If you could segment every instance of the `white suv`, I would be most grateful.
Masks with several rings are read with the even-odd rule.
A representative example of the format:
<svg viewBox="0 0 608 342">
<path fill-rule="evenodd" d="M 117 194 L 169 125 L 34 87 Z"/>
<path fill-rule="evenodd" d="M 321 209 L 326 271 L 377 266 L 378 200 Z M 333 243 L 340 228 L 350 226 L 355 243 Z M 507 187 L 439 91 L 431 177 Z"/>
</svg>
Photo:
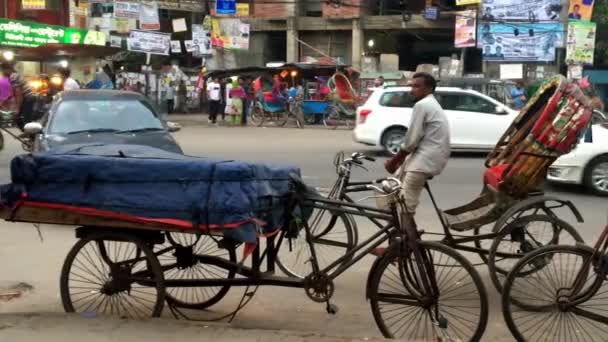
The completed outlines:
<svg viewBox="0 0 608 342">
<path fill-rule="evenodd" d="M 472 151 L 483 150 L 491 150 L 516 117 L 518 112 L 491 98 L 476 91 L 457 88 L 438 87 L 435 96 L 444 110 L 450 123 L 452 149 Z M 406 132 L 411 119 L 413 102 L 410 93 L 411 87 L 388 87 L 381 89 L 376 89 L 363 105 L 357 109 L 356 127 L 353 133 L 353 138 L 355 142 L 373 146 L 382 146 L 387 152 L 394 154 L 398 151 Z"/>
</svg>

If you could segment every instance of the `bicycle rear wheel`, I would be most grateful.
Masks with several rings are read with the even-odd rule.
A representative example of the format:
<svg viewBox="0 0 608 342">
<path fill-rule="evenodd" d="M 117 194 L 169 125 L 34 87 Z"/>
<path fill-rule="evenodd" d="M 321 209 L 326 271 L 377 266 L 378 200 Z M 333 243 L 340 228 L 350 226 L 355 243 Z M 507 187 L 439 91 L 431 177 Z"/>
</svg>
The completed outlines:
<svg viewBox="0 0 608 342">
<path fill-rule="evenodd" d="M 288 122 L 289 118 L 289 112 L 285 111 L 281 112 L 278 112 L 273 114 L 274 121 L 277 126 L 282 127 Z"/>
<path fill-rule="evenodd" d="M 340 113 L 338 109 L 335 105 L 331 105 L 327 108 L 327 112 L 324 114 L 323 119 L 323 123 L 325 127 L 332 129 L 336 129 L 339 125 L 340 117 Z"/>
<path fill-rule="evenodd" d="M 479 341 L 486 328 L 488 316 L 488 307 L 486 291 L 479 275 L 468 260 L 451 248 L 437 242 L 419 241 L 419 247 L 432 263 L 433 268 L 427 277 L 434 274 L 439 296 L 433 299 L 416 283 L 420 278 L 420 273 L 416 267 L 420 261 L 416 260 L 413 253 L 406 255 L 407 260 L 399 259 L 404 257 L 398 249 L 391 250 L 375 263 L 370 272 L 371 281 L 368 285 L 368 294 L 373 315 L 379 329 L 385 337 L 416 341 L 436 341 L 440 340 L 459 341 Z"/>
<path fill-rule="evenodd" d="M 525 256 L 513 267 L 504 284 L 502 300 L 503 315 L 510 331 L 518 341 L 605 341 L 608 334 L 608 285 L 605 272 L 597 273 L 597 263 L 591 260 L 593 249 L 583 246 L 554 245 L 539 249 Z M 581 298 L 585 293 L 589 296 L 588 300 L 572 301 L 568 298 L 575 281 L 582 270 L 585 282 L 575 298 Z M 583 267 L 591 261 L 590 266 Z"/>
</svg>

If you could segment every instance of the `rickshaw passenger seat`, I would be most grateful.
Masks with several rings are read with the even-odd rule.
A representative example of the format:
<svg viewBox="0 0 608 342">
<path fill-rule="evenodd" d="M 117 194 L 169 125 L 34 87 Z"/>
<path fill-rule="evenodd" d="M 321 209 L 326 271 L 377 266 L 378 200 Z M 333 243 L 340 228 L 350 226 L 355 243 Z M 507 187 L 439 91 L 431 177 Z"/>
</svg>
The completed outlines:
<svg viewBox="0 0 608 342">
<path fill-rule="evenodd" d="M 505 170 L 508 166 L 508 164 L 501 164 L 486 169 L 484 173 L 484 184 L 498 191 L 499 184 L 503 182 L 503 175 Z"/>
</svg>

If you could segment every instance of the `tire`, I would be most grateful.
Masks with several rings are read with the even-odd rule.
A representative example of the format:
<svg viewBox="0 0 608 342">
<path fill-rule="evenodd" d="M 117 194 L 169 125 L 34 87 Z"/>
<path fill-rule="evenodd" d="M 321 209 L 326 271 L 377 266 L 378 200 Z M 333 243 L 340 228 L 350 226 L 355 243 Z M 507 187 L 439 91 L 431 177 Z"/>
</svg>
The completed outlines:
<svg viewBox="0 0 608 342">
<path fill-rule="evenodd" d="M 250 119 L 253 124 L 257 126 L 262 126 L 265 120 L 265 113 L 263 109 L 260 105 L 256 103 L 256 104 L 253 105 L 250 115 Z"/>
<path fill-rule="evenodd" d="M 176 248 L 158 256 L 159 260 L 165 269 L 165 279 L 234 279 L 236 271 L 223 269 L 216 266 L 206 265 L 198 259 L 196 255 L 207 255 L 225 258 L 234 263 L 237 263 L 236 251 L 234 247 L 222 249 L 218 247 L 216 242 L 210 236 L 182 233 L 166 233 L 168 244 L 159 247 L 160 249 L 174 247 Z M 205 309 L 217 303 L 226 296 L 231 287 L 230 285 L 212 287 L 190 287 L 166 288 L 166 297 L 167 303 L 183 308 L 194 309 Z M 178 266 L 175 254 L 178 247 L 192 247 L 192 264 Z"/>
<path fill-rule="evenodd" d="M 313 235 L 313 241 L 318 262 L 321 270 L 356 247 L 357 243 L 357 233 L 351 222 L 351 218 L 345 214 L 332 215 L 328 210 L 315 210 L 311 216 L 310 222 Z M 290 251 L 290 240 L 284 239 L 277 254 L 276 264 L 287 276 L 303 279 L 312 272 L 310 248 L 306 241 L 305 230 L 301 229 L 297 238 L 291 239 L 292 249 Z M 349 261 L 347 258 L 344 263 Z"/>
<path fill-rule="evenodd" d="M 404 140 L 407 130 L 403 128 L 396 127 L 388 130 L 383 134 L 382 139 L 382 145 L 385 151 L 391 155 L 395 155 L 400 149 L 401 144 Z"/>
<path fill-rule="evenodd" d="M 519 217 L 504 227 L 495 238 L 490 249 L 488 257 L 488 267 L 491 280 L 498 292 L 502 292 L 504 280 L 514 265 L 519 259 L 528 253 L 548 245 L 584 243 L 583 239 L 574 227 L 563 221 L 547 215 L 536 214 Z M 506 253 L 511 253 L 519 255 L 519 258 L 501 258 L 496 256 L 499 251 Z M 529 226 L 534 223 L 541 223 L 541 229 Z"/>
<path fill-rule="evenodd" d="M 165 297 L 164 277 L 159 261 L 147 243 L 129 233 L 105 232 L 94 232 L 78 241 L 69 252 L 63 265 L 60 278 L 60 290 L 63 306 L 66 312 L 75 312 L 91 315 L 105 315 L 109 309 L 110 316 L 116 314 L 120 317 L 136 318 L 159 317 L 162 313 Z M 140 283 L 133 281 L 114 281 L 116 273 L 112 271 L 109 263 L 130 275 L 137 272 L 154 286 L 134 287 Z M 150 307 L 145 311 L 135 307 L 142 305 L 146 306 L 149 302 Z M 147 289 L 155 292 L 146 297 Z M 78 302 L 84 306 L 73 306 Z M 88 288 L 82 284 L 91 284 Z M 80 255 L 83 259 L 76 260 Z M 87 264 L 92 268 L 87 270 Z"/>
<path fill-rule="evenodd" d="M 331 129 L 335 129 L 338 127 L 340 118 L 340 114 L 338 108 L 334 105 L 329 105 L 326 112 L 323 116 L 323 123 L 325 127 Z"/>
<path fill-rule="evenodd" d="M 608 196 L 608 155 L 604 155 L 594 159 L 586 168 L 584 176 L 584 183 L 587 188 L 593 193 L 600 196 Z"/>
<path fill-rule="evenodd" d="M 586 246 L 564 246 L 560 245 L 541 248 L 525 256 L 514 266 L 512 271 L 506 279 L 502 296 L 502 309 L 505 321 L 516 341 L 572 341 L 576 336 L 586 341 L 605 341 L 608 334 L 608 315 L 605 309 L 608 305 L 608 300 L 605 294 L 608 292 L 608 282 L 605 274 L 596 274 L 596 262 L 592 263 L 590 268 L 583 268 L 584 264 L 592 257 L 593 249 Z M 587 280 L 578 295 L 588 294 L 590 299 L 577 304 L 576 308 L 588 311 L 596 315 L 598 320 L 593 320 L 579 315 L 574 311 L 566 309 L 557 303 L 566 304 L 570 301 L 563 290 L 572 288 L 577 275 L 582 272 Z M 527 268 L 532 266 L 532 272 Z"/>
<path fill-rule="evenodd" d="M 469 261 L 453 249 L 440 243 L 420 240 L 419 245 L 421 252 L 429 256 L 434 262 L 434 274 L 441 278 L 436 280 L 440 295 L 437 304 L 438 312 L 432 312 L 428 309 L 422 308 L 423 304 L 413 295 L 412 282 L 405 279 L 412 279 L 405 274 L 420 275 L 418 271 L 411 269 L 411 265 L 418 265 L 408 254 L 408 260 L 398 260 L 403 257 L 398 247 L 391 248 L 371 270 L 368 294 L 373 315 L 377 325 L 384 337 L 415 341 L 434 341 L 443 340 L 444 335 L 451 335 L 444 340 L 465 341 L 479 341 L 486 328 L 488 317 L 488 308 L 487 295 L 480 276 Z M 399 304 L 393 303 L 389 312 L 385 318 L 379 301 L 383 298 L 397 300 L 397 296 L 409 297 L 410 303 L 402 302 L 408 299 L 403 299 Z M 440 329 L 429 317 L 437 313 L 447 320 L 447 327 L 438 335 L 435 328 Z M 387 285 L 382 282 L 382 278 L 385 273 L 390 276 L 396 277 Z M 395 319 L 399 329 L 393 329 L 387 325 L 391 319 Z M 397 317 L 397 312 L 404 312 L 413 318 Z M 464 293 L 444 295 L 455 290 L 461 290 L 466 289 Z M 453 270 L 460 270 L 464 272 L 463 276 L 453 274 Z M 467 328 L 457 325 L 468 322 L 471 326 Z M 455 306 L 459 301 L 464 307 L 459 308 Z M 447 265 L 449 259 L 453 259 L 453 265 Z M 457 300 L 452 305 L 448 304 L 451 299 Z M 448 280 L 442 280 L 441 275 L 447 276 Z M 447 258 L 442 257 L 437 260 L 437 255 L 447 256 Z M 403 334 L 398 333 L 406 326 Z M 458 311 L 450 313 L 451 308 Z M 393 290 L 392 294 L 384 291 Z M 409 327 L 414 330 L 408 332 Z M 480 306 L 475 306 L 476 301 Z M 449 329 L 453 326 L 458 328 Z"/>
</svg>

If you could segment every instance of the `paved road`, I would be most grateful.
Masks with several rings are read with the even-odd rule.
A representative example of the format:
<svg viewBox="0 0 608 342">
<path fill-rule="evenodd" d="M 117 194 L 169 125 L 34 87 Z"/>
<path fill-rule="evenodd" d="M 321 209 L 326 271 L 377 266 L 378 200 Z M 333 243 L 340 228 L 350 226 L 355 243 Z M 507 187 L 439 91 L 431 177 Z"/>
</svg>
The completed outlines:
<svg viewBox="0 0 608 342">
<path fill-rule="evenodd" d="M 300 166 L 306 181 L 312 185 L 329 187 L 335 179 L 335 171 L 331 162 L 336 151 L 364 151 L 379 155 L 375 150 L 352 143 L 349 131 L 304 130 L 265 128 L 209 128 L 202 126 L 186 127 L 176 135 L 184 150 L 191 155 L 293 164 Z M 239 314 L 232 324 L 238 327 L 269 329 L 281 328 L 309 332 L 313 331 L 336 336 L 366 337 L 380 336 L 364 296 L 366 275 L 373 258 L 367 257 L 337 280 L 334 301 L 341 309 L 337 316 L 326 315 L 324 306 L 310 302 L 302 291 L 297 289 L 267 288 L 260 289 L 252 303 Z M 3 260 L 0 282 L 23 281 L 33 284 L 36 290 L 23 298 L 0 306 L 0 312 L 61 311 L 58 281 L 61 265 L 68 249 L 76 242 L 71 228 L 47 226 L 40 227 L 45 241 L 40 242 L 37 231 L 30 225 L 2 223 L 0 227 L 0 260 Z M 458 206 L 476 197 L 480 190 L 483 165 L 483 155 L 455 154 L 444 174 L 432 181 L 432 188 L 442 208 Z M 586 220 L 583 225 L 575 225 L 586 241 L 592 241 L 606 222 L 606 201 L 586 194 L 576 187 L 550 187 L 549 192 L 571 200 L 581 211 Z M 498 296 L 489 281 L 485 267 L 481 266 L 477 268 L 486 282 L 486 287 L 490 295 L 491 317 L 484 341 L 512 341 L 502 321 Z M 427 231 L 440 231 L 439 222 L 434 214 L 429 200 L 425 195 L 417 217 L 418 224 Z M 9 141 L 6 149 L 0 153 L 0 179 L 5 183 L 9 178 L 9 162 L 13 155 L 19 152 L 19 145 Z M 375 164 L 368 165 L 370 172 L 358 171 L 355 178 L 368 179 L 383 176 L 382 165 L 384 158 L 380 156 Z M 213 309 L 220 312 L 231 309 L 240 298 L 242 290 L 232 289 L 228 299 Z M 360 235 L 365 236 L 373 232 L 373 227 L 359 220 Z M 474 255 L 466 255 L 474 262 L 480 262 Z M 573 217 L 565 217 L 573 225 Z"/>
</svg>

